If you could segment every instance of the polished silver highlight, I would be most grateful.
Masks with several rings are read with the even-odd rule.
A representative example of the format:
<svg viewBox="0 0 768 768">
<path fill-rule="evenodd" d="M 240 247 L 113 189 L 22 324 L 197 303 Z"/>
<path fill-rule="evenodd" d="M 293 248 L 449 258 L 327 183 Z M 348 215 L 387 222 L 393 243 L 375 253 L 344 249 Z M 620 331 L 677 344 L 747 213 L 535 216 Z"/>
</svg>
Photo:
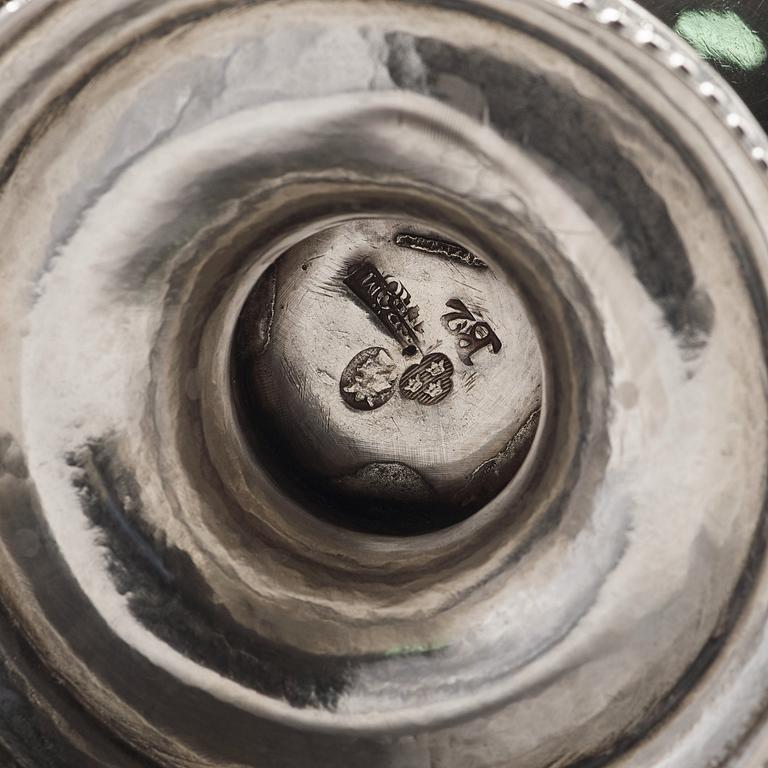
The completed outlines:
<svg viewBox="0 0 768 768">
<path fill-rule="evenodd" d="M 49 768 L 316 768 L 597 768 L 762 768 L 768 754 L 768 580 L 766 554 L 768 167 L 765 136 L 728 87 L 652 17 L 628 2 L 530 0 L 280 0 L 34 0 L 0 11 L 0 361 L 0 703 L 0 761 Z M 374 264 L 391 296 L 419 307 L 420 352 L 453 360 L 452 394 L 432 406 L 400 396 L 400 375 L 423 356 L 403 357 L 401 339 L 343 284 L 350 266 Z M 349 407 L 339 382 L 355 355 L 383 349 L 398 370 L 397 392 L 370 412 Z M 309 469 L 328 478 L 352 518 L 375 513 L 384 490 L 411 530 L 362 530 L 317 512 L 323 500 L 292 493 Z M 462 363 L 454 336 L 440 321 L 455 298 L 499 338 Z M 268 467 L 280 440 L 291 444 L 282 475 Z M 445 526 L 419 528 L 416 510 L 444 513 Z"/>
</svg>

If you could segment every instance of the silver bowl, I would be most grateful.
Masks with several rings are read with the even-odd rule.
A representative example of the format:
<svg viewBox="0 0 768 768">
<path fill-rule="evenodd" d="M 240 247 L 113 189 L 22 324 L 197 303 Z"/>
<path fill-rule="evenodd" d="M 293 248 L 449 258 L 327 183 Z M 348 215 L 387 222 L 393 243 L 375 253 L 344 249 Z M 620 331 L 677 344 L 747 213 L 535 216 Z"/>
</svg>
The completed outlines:
<svg viewBox="0 0 768 768">
<path fill-rule="evenodd" d="M 16 0 L 0 11 L 0 551 L 0 748 L 21 765 L 396 768 L 758 767 L 768 755 L 765 537 L 768 170 L 765 134 L 728 86 L 665 27 L 630 2 L 532 0 L 162 0 Z M 386 301 L 365 302 L 361 284 L 382 278 Z"/>
</svg>

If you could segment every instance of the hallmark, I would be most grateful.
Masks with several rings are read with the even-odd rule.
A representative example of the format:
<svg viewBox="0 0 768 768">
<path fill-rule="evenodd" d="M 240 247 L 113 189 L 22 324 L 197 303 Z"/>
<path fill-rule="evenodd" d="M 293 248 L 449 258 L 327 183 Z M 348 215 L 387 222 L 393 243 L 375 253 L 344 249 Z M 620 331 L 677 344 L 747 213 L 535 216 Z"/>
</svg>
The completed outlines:
<svg viewBox="0 0 768 768">
<path fill-rule="evenodd" d="M 395 297 L 394 304 L 398 309 L 406 318 L 415 332 L 423 333 L 423 322 L 419 321 L 420 307 L 411 305 L 411 294 L 403 284 L 390 275 L 385 275 L 384 279 L 391 294 Z"/>
<path fill-rule="evenodd" d="M 355 355 L 347 365 L 342 373 L 339 385 L 341 397 L 351 408 L 368 411 L 381 407 L 392 397 L 397 379 L 396 365 L 389 353 L 381 347 L 372 347 L 363 350 Z"/>
<path fill-rule="evenodd" d="M 344 283 L 373 313 L 401 346 L 404 354 L 411 356 L 421 350 L 416 332 L 421 330 L 421 324 L 413 324 L 418 318 L 418 307 L 410 307 L 410 295 L 403 286 L 392 278 L 385 278 L 370 262 L 365 262 L 344 279 Z"/>
<path fill-rule="evenodd" d="M 442 353 L 433 353 L 425 356 L 420 363 L 410 366 L 402 375 L 399 386 L 401 394 L 404 398 L 416 401 L 424 405 L 432 405 L 440 402 L 446 398 L 453 389 L 452 377 L 454 372 L 454 367 L 450 359 Z"/>
<path fill-rule="evenodd" d="M 490 345 L 490 351 L 495 355 L 502 349 L 502 342 L 487 322 L 477 319 L 460 299 L 451 299 L 446 302 L 446 306 L 456 311 L 442 315 L 441 320 L 444 326 L 449 332 L 458 337 L 459 356 L 464 364 L 468 366 L 473 366 L 472 356 L 483 348 Z"/>
<path fill-rule="evenodd" d="M 488 268 L 486 263 L 467 250 L 453 243 L 432 238 L 402 233 L 395 236 L 395 244 L 401 247 L 436 255 L 450 260 L 462 262 L 466 265 L 479 268 Z"/>
</svg>

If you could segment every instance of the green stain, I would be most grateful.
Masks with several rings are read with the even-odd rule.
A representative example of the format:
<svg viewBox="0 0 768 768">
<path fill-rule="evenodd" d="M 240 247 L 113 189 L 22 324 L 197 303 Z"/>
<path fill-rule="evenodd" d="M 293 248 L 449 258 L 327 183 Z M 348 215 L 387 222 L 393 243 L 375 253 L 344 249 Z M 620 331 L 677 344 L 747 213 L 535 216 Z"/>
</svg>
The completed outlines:
<svg viewBox="0 0 768 768">
<path fill-rule="evenodd" d="M 703 58 L 722 65 L 743 70 L 755 69 L 765 62 L 767 55 L 766 47 L 758 35 L 733 11 L 687 10 L 680 14 L 674 26 L 675 31 L 699 52 Z"/>
<path fill-rule="evenodd" d="M 425 644 L 423 645 L 409 645 L 397 646 L 388 650 L 384 654 L 385 657 L 417 655 L 432 653 L 448 648 L 448 644 Z"/>
</svg>

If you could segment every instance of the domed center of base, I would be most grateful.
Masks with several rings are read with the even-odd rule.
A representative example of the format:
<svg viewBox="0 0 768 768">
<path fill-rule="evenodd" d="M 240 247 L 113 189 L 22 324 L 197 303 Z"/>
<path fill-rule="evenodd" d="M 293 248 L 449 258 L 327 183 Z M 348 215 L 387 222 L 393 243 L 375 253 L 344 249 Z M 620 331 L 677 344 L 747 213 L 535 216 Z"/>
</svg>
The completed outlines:
<svg viewBox="0 0 768 768">
<path fill-rule="evenodd" d="M 309 238 L 290 250 L 268 269 L 250 295 L 239 321 L 233 364 L 238 387 L 241 419 L 258 461 L 263 463 L 283 489 L 319 517 L 356 530 L 393 535 L 419 534 L 447 527 L 468 517 L 492 499 L 515 475 L 527 454 L 538 423 L 541 386 L 541 362 L 536 338 L 523 306 L 508 280 L 475 254 L 437 234 L 401 222 L 364 220 L 342 225 Z"/>
</svg>

